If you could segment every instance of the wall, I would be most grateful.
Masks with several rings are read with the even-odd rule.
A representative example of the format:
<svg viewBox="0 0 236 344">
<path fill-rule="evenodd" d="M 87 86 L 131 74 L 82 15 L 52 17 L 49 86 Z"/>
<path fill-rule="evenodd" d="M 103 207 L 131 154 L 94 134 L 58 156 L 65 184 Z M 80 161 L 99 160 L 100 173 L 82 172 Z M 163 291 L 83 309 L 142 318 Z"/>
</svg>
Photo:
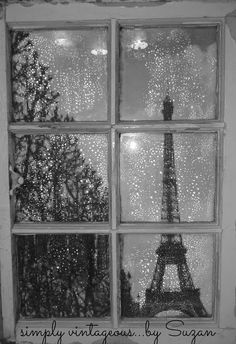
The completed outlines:
<svg viewBox="0 0 236 344">
<path fill-rule="evenodd" d="M 184 329 L 184 325 L 179 328 L 179 332 L 155 325 L 151 322 L 150 328 L 145 331 L 143 323 L 143 328 L 132 328 L 132 334 L 135 330 L 136 335 L 127 337 L 121 335 L 117 337 L 115 333 L 107 338 L 107 343 L 119 343 L 130 344 L 134 343 L 177 344 L 192 344 L 196 343 L 207 344 L 236 344 L 236 275 L 235 271 L 236 253 L 236 213 L 235 208 L 236 180 L 235 176 L 236 166 L 236 156 L 235 152 L 236 142 L 236 117 L 235 113 L 236 105 L 235 87 L 236 83 L 236 1 L 207 2 L 181 1 L 163 3 L 159 6 L 135 7 L 104 7 L 86 3 L 54 6 L 43 2 L 29 7 L 24 7 L 19 4 L 14 4 L 9 0 L 0 25 L 1 30 L 4 31 L 5 22 L 60 21 L 67 21 L 91 19 L 97 18 L 104 19 L 114 16 L 118 18 L 130 18 L 134 16 L 138 18 L 197 18 L 201 17 L 218 18 L 224 18 L 226 23 L 225 32 L 225 91 L 224 112 L 225 118 L 224 147 L 224 169 L 222 181 L 222 201 L 223 207 L 222 226 L 223 230 L 220 257 L 220 289 L 218 293 L 219 309 L 219 315 L 218 324 L 209 326 L 200 326 L 196 329 L 192 327 Z M 19 342 L 56 343 L 60 344 L 67 343 L 105 343 L 105 332 L 101 333 L 102 328 L 98 327 L 101 336 L 70 337 L 67 333 L 68 325 L 63 320 L 48 326 L 48 337 L 44 342 L 46 325 L 42 323 L 35 325 L 34 329 L 42 331 L 42 335 L 34 336 L 26 331 L 26 324 L 17 326 L 16 336 Z M 6 286 L 12 284 L 12 277 L 7 268 L 2 266 L 2 281 L 4 278 L 3 297 L 3 321 L 5 337 L 14 337 L 14 321 L 12 317 L 13 301 L 7 297 Z M 1 92 L 1 101 L 0 117 L 6 129 L 5 117 L 6 101 L 3 96 L 4 78 Z M 3 202 L 0 202 L 0 216 L 5 212 Z M 5 53 L 3 44 L 1 48 L 2 60 Z M 0 76 L 4 77 L 6 72 L 2 67 Z M 8 262 L 11 250 L 9 246 L 8 252 Z M 8 223 L 4 226 L 10 228 Z M 9 236 L 7 240 L 9 245 Z"/>
</svg>

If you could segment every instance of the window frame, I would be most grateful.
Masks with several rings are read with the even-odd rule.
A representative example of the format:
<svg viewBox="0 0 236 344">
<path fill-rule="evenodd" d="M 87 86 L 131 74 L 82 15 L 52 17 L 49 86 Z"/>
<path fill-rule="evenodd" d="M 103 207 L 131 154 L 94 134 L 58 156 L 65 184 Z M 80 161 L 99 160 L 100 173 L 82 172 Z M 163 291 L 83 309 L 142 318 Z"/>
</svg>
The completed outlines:
<svg viewBox="0 0 236 344">
<path fill-rule="evenodd" d="M 55 123 L 35 123 L 25 124 L 11 123 L 8 128 L 10 134 L 31 132 L 38 133 L 76 132 L 109 132 L 109 143 L 108 154 L 111 158 L 108 162 L 108 175 L 110 191 L 109 202 L 109 222 L 105 229 L 103 224 L 85 224 L 78 224 L 74 225 L 70 224 L 13 224 L 12 218 L 9 214 L 10 223 L 5 226 L 12 228 L 12 235 L 44 233 L 66 234 L 73 233 L 98 233 L 110 235 L 112 275 L 111 292 L 111 321 L 97 321 L 95 322 L 107 326 L 117 327 L 138 326 L 143 325 L 142 319 L 130 319 L 123 320 L 119 318 L 119 298 L 117 297 L 119 281 L 118 273 L 119 259 L 117 254 L 118 248 L 118 235 L 125 233 L 133 234 L 138 233 L 167 233 L 171 226 L 172 232 L 191 233 L 210 233 L 214 236 L 215 254 L 215 261 L 214 268 L 216 285 L 212 282 L 215 287 L 213 306 L 215 303 L 214 316 L 210 319 L 184 319 L 187 325 L 198 324 L 207 326 L 216 324 L 218 320 L 218 303 L 219 249 L 222 224 L 222 202 L 221 198 L 222 190 L 221 186 L 223 163 L 223 131 L 224 127 L 223 118 L 223 83 L 224 79 L 222 54 L 223 48 L 223 21 L 216 19 L 193 18 L 193 24 L 197 26 L 199 24 L 206 26 L 205 22 L 217 23 L 220 27 L 220 34 L 219 53 L 218 80 L 219 84 L 218 109 L 219 117 L 215 120 L 199 121 L 174 121 L 165 125 L 162 121 L 153 123 L 149 121 L 140 121 L 136 124 L 131 121 L 120 121 L 118 111 L 118 70 L 118 54 L 117 50 L 118 44 L 117 34 L 118 26 L 130 23 L 138 23 L 136 19 L 128 20 L 111 19 L 109 43 L 110 47 L 110 61 L 108 65 L 108 72 L 110 76 L 108 84 L 108 121 L 94 124 L 90 122 L 80 122 L 71 124 Z M 174 226 L 167 224 L 121 224 L 118 215 L 120 211 L 119 182 L 119 133 L 131 131 L 133 132 L 154 130 L 187 131 L 216 131 L 219 139 L 217 147 L 216 196 L 216 222 L 209 224 L 179 224 Z M 33 29 L 34 23 L 7 23 L 6 36 L 9 29 Z M 10 86 L 8 86 L 8 102 L 5 106 L 6 112 L 10 115 Z M 64 324 L 78 322 L 78 320 L 68 319 L 61 319 L 60 324 Z M 56 25 L 47 23 L 47 29 L 54 28 L 58 29 L 62 27 L 60 23 Z M 184 26 L 185 20 L 175 20 L 171 18 L 172 26 L 181 22 Z M 171 19 L 152 19 L 153 22 L 166 23 Z M 9 315 L 15 314 L 14 307 L 16 300 L 16 293 L 14 299 Z M 17 320 L 17 326 L 22 326 L 29 323 L 28 318 L 27 321 Z M 82 20 L 81 22 L 73 23 L 73 27 L 85 24 Z M 88 323 L 88 319 L 79 319 L 80 324 Z M 40 319 L 40 325 L 48 323 L 48 319 L 44 320 Z M 10 214 L 10 208 L 12 214 L 13 200 L 10 207 L 6 211 Z M 40 24 L 36 23 L 36 27 L 45 27 L 45 23 Z M 164 320 L 158 319 L 155 323 L 162 324 Z M 8 151 L 8 146 L 6 142 L 3 149 Z M 139 27 L 146 21 L 140 19 Z M 33 320 L 29 322 L 37 325 L 37 321 Z M 91 22 L 86 20 L 86 25 L 90 26 Z M 9 64 L 7 70 L 9 75 L 10 68 Z M 9 254 L 6 260 L 10 263 Z M 4 178 L 7 178 L 6 168 Z M 70 25 L 64 29 L 71 29 Z M 108 21 L 103 20 L 99 22 L 103 23 Z M 191 226 L 193 230 L 187 230 Z M 7 125 L 6 120 L 3 127 Z M 11 286 L 14 288 L 14 281 Z"/>
</svg>

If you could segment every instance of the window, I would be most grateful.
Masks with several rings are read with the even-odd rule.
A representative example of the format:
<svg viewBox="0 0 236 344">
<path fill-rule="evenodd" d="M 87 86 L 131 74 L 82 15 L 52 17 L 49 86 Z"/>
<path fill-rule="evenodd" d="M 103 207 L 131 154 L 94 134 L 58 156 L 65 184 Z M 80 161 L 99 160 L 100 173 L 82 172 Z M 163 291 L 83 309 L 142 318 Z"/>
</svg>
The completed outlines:
<svg viewBox="0 0 236 344">
<path fill-rule="evenodd" d="M 217 257 L 219 214 L 219 185 L 220 153 L 222 142 L 220 88 L 220 26 L 219 22 L 183 24 L 179 22 L 175 24 L 153 22 L 148 24 L 139 21 L 76 25 L 72 28 L 35 29 L 28 27 L 10 29 L 12 111 L 10 125 L 12 176 L 12 212 L 17 261 L 18 319 L 51 318 L 97 318 L 102 321 L 109 321 L 148 317 L 162 319 L 178 317 L 192 320 L 201 318 L 214 320 L 216 316 Z M 118 57 L 114 59 L 114 39 L 117 43 Z"/>
</svg>

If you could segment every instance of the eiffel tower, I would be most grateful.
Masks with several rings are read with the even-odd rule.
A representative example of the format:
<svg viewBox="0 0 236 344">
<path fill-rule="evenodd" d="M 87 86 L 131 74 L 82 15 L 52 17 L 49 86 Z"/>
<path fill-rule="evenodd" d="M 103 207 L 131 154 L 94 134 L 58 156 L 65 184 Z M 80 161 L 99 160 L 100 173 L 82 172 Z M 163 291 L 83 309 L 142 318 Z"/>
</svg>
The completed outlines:
<svg viewBox="0 0 236 344">
<path fill-rule="evenodd" d="M 159 312 L 168 311 L 178 311 L 189 317 L 208 317 L 208 314 L 203 305 L 200 299 L 200 289 L 194 287 L 193 281 L 187 264 L 186 257 L 187 249 L 184 247 L 181 234 L 162 234 L 160 245 L 156 251 L 157 257 L 157 261 L 151 285 L 146 291 L 146 297 L 142 312 L 144 316 L 153 317 L 157 316 Z M 162 209 L 161 218 L 162 222 L 173 223 L 180 223 L 180 217 L 178 200 L 174 153 L 173 138 L 173 133 L 164 133 L 164 156 L 163 179 Z M 163 285 L 165 270 L 168 265 L 174 265 L 177 269 L 177 273 L 179 281 L 179 286 L 178 290 L 168 291 L 164 291 Z M 172 120 L 173 108 L 173 103 L 168 94 L 163 103 L 163 108 L 162 112 L 164 117 L 164 121 L 168 121 Z"/>
</svg>

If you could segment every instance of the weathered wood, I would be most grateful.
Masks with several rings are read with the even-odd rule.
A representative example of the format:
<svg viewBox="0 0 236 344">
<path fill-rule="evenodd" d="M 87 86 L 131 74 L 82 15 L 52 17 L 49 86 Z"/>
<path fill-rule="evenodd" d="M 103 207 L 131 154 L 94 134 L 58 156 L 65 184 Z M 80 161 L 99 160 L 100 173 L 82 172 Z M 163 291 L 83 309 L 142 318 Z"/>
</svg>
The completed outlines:
<svg viewBox="0 0 236 344">
<path fill-rule="evenodd" d="M 15 320 L 14 301 L 15 297 L 13 279 L 12 245 L 11 238 L 11 219 L 10 212 L 9 189 L 9 162 L 8 153 L 9 149 L 8 144 L 8 134 L 7 130 L 8 122 L 8 95 L 7 70 L 6 47 L 6 29 L 3 19 L 0 23 L 0 81 L 0 145 L 1 149 L 0 180 L 0 251 L 1 273 L 1 284 L 2 304 L 3 326 L 3 335 L 5 338 L 13 336 L 15 327 Z"/>
</svg>

